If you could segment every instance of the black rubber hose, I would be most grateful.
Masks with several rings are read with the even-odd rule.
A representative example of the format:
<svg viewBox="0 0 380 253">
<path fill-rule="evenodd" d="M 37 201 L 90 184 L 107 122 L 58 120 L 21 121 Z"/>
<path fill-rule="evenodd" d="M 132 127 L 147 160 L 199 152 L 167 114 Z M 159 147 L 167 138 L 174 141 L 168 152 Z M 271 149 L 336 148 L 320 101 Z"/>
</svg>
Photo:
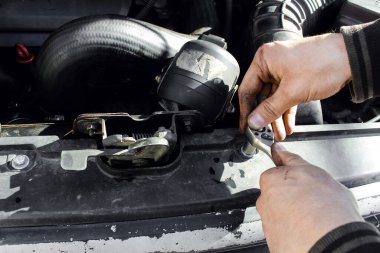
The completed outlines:
<svg viewBox="0 0 380 253">
<path fill-rule="evenodd" d="M 64 25 L 51 35 L 43 45 L 37 57 L 36 69 L 42 106 L 50 112 L 58 113 L 64 109 L 66 111 L 84 106 L 87 95 L 85 86 L 87 75 L 92 75 L 91 71 L 99 65 L 125 72 L 130 72 L 134 75 L 144 73 L 155 75 L 160 71 L 167 59 L 172 58 L 187 41 L 197 38 L 188 35 L 182 34 L 144 22 L 116 15 L 101 15 L 87 17 L 76 20 Z"/>
<path fill-rule="evenodd" d="M 262 0 L 257 6 L 251 17 L 249 27 L 250 44 L 248 48 L 250 52 L 250 60 L 258 48 L 265 43 L 275 41 L 282 41 L 292 39 L 302 38 L 304 36 L 322 32 L 330 26 L 335 18 L 344 0 Z"/>
<path fill-rule="evenodd" d="M 191 0 L 187 1 L 184 1 L 182 8 L 183 8 L 184 18 L 183 20 L 184 24 L 184 32 L 191 33 L 200 28 L 208 27 L 212 29 L 207 32 L 210 32 L 215 35 L 220 35 L 220 23 L 215 4 L 214 0 Z"/>
</svg>

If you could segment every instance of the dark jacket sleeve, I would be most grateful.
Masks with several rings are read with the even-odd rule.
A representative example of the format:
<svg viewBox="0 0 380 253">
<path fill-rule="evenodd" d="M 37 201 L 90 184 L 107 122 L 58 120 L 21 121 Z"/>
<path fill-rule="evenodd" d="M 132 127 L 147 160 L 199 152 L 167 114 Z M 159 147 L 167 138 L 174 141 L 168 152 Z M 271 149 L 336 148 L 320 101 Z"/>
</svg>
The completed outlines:
<svg viewBox="0 0 380 253">
<path fill-rule="evenodd" d="M 376 21 L 364 24 L 351 26 L 346 26 L 341 28 L 340 31 L 343 35 L 349 58 L 352 74 L 352 81 L 349 86 L 353 102 L 359 103 L 373 97 L 380 97 L 380 19 L 376 20 Z"/>
<path fill-rule="evenodd" d="M 380 236 L 379 232 L 376 227 L 369 223 L 363 222 L 354 222 L 339 227 L 333 230 L 320 239 L 311 249 L 308 253 L 363 253 L 361 252 L 370 253 L 380 253 Z"/>
</svg>

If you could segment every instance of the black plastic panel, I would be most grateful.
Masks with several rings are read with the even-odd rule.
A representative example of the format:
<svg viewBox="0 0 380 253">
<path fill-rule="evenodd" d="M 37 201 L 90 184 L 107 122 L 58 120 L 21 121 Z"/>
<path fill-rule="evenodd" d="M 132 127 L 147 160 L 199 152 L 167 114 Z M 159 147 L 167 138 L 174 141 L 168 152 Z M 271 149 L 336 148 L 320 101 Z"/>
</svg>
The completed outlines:
<svg viewBox="0 0 380 253">
<path fill-rule="evenodd" d="M 97 147 L 96 141 L 90 139 L 76 140 L 60 140 L 56 137 L 40 136 L 38 141 L 30 137 L 25 138 L 31 143 L 21 144 L 20 137 L 0 138 L 0 158 L 3 162 L 0 166 L 0 209 L 4 217 L 0 221 L 0 227 L 59 224 L 67 224 L 120 221 L 168 217 L 243 208 L 254 205 L 258 195 L 258 180 L 261 172 L 273 166 L 272 162 L 264 155 L 260 153 L 252 159 L 246 161 L 239 159 L 237 152 L 245 140 L 236 129 L 223 129 L 208 133 L 183 134 L 181 138 L 182 151 L 177 159 L 168 165 L 170 173 L 153 179 L 116 180 L 104 174 L 101 168 L 104 164 L 97 158 L 89 158 L 87 169 L 80 171 L 65 171 L 60 166 L 60 151 L 74 149 L 93 149 Z M 348 186 L 353 187 L 379 181 L 380 170 L 375 155 L 379 147 L 380 131 L 377 124 L 371 125 L 343 126 L 339 129 L 323 126 L 308 127 L 310 131 L 295 133 L 284 145 L 292 151 L 300 154 L 325 169 Z M 18 172 L 9 170 L 9 162 L 4 164 L 4 157 L 10 154 L 24 154 L 28 154 L 34 165 L 26 171 Z M 12 131 L 8 128 L 7 133 L 21 133 L 15 127 Z M 8 139 L 8 145 L 3 143 Z"/>
</svg>

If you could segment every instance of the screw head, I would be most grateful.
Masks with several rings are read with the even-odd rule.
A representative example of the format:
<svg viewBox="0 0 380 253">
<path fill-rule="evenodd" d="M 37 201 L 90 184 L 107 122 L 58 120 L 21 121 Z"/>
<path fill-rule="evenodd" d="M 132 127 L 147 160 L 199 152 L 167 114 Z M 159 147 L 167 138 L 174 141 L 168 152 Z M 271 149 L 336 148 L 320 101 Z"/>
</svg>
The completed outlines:
<svg viewBox="0 0 380 253">
<path fill-rule="evenodd" d="M 93 136 L 95 135 L 97 130 L 97 126 L 95 124 L 91 124 L 87 126 L 86 130 L 88 131 L 88 135 L 92 137 Z"/>
<path fill-rule="evenodd" d="M 30 160 L 28 156 L 26 155 L 16 155 L 16 156 L 11 162 L 11 166 L 12 164 L 13 169 L 20 170 L 25 169 L 29 164 Z"/>
</svg>

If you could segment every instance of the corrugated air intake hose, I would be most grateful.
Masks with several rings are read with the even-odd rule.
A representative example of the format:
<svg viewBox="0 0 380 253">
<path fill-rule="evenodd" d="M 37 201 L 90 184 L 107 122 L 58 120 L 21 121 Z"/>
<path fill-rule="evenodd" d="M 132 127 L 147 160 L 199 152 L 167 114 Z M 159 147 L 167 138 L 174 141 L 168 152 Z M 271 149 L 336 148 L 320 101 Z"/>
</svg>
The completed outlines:
<svg viewBox="0 0 380 253">
<path fill-rule="evenodd" d="M 262 44 L 274 41 L 282 41 L 301 38 L 304 36 L 315 34 L 326 31 L 332 24 L 344 0 L 262 0 L 257 4 L 256 8 L 251 17 L 248 30 L 248 38 L 246 41 L 246 57 L 243 61 L 243 69 L 247 69 L 256 51 Z M 307 104 L 300 105 L 297 114 L 297 124 L 323 124 L 322 111 L 320 101 L 315 101 Z"/>
<path fill-rule="evenodd" d="M 38 55 L 36 65 L 38 84 L 41 103 L 44 109 L 50 112 L 73 111 L 80 106 L 85 106 L 87 93 L 85 85 L 87 77 L 100 65 L 120 71 L 127 71 L 135 75 L 157 75 L 168 59 L 172 58 L 187 41 L 198 38 L 179 33 L 144 22 L 116 15 L 102 15 L 81 18 L 64 25 L 52 34 L 43 45 Z"/>
<path fill-rule="evenodd" d="M 259 2 L 250 20 L 249 29 L 250 43 L 249 47 L 252 50 L 251 57 L 261 45 L 268 42 L 295 39 L 325 31 L 327 29 L 331 26 L 342 4 L 346 0 L 264 0 Z"/>
</svg>

